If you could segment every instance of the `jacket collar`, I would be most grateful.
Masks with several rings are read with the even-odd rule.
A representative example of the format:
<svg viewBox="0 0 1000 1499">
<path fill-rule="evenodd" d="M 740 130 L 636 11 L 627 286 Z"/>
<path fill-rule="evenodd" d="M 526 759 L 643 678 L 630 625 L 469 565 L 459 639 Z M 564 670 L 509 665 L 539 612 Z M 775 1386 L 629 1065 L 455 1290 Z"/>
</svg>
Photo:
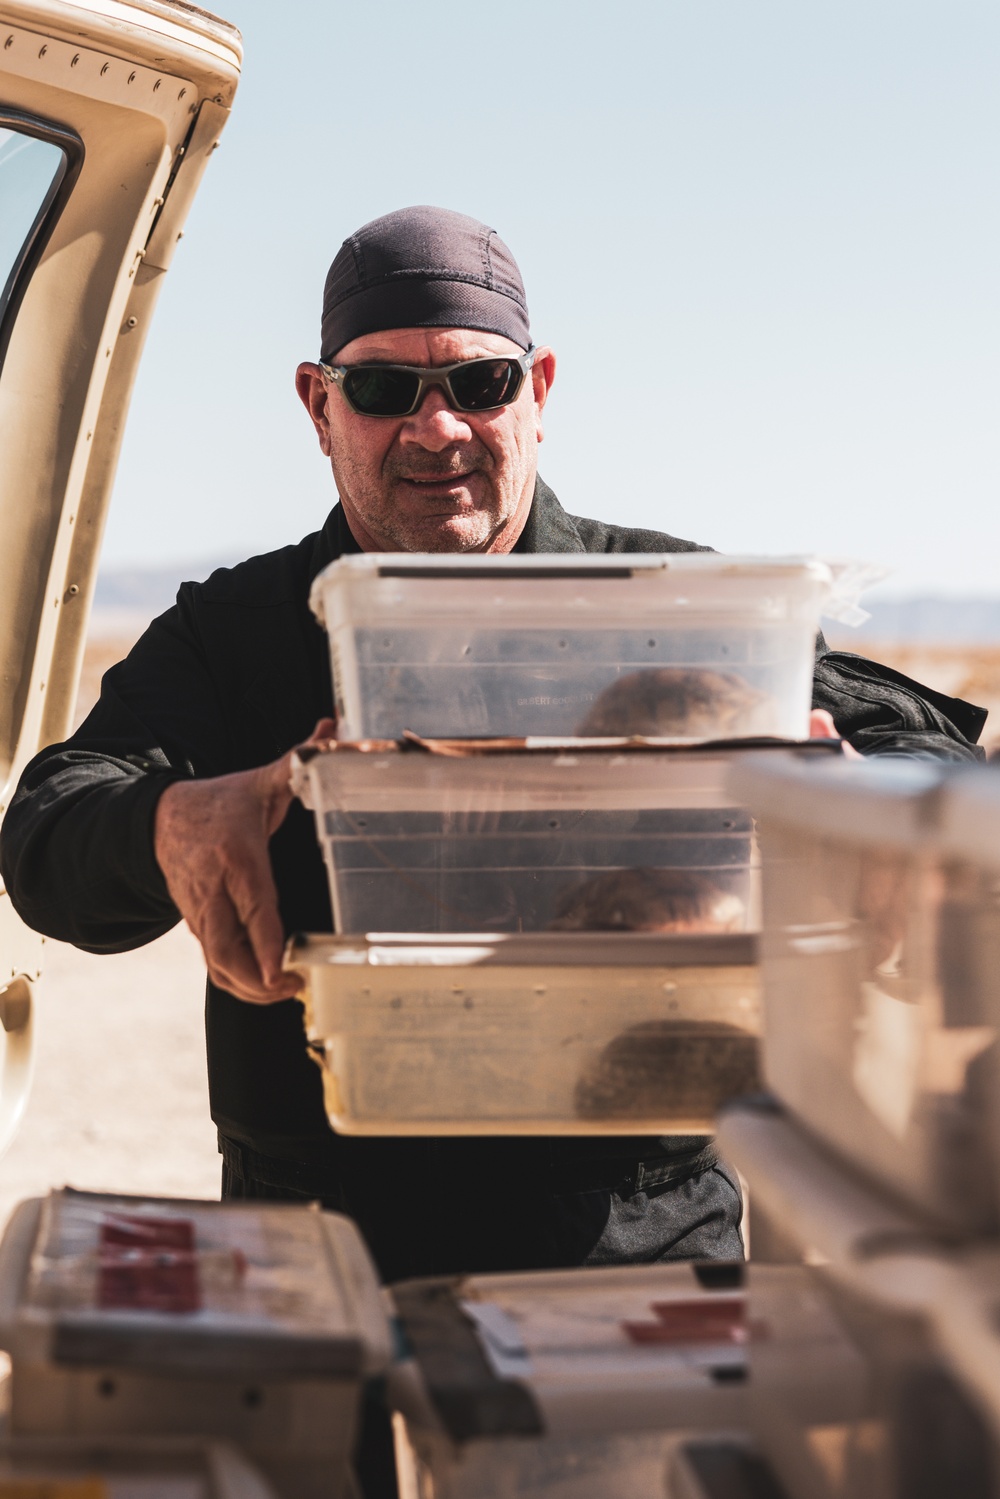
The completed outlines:
<svg viewBox="0 0 1000 1499">
<path fill-rule="evenodd" d="M 554 493 L 539 476 L 536 481 L 532 507 L 523 531 L 514 548 L 514 552 L 541 553 L 561 553 L 582 552 L 586 549 L 572 519 L 564 510 Z"/>
</svg>

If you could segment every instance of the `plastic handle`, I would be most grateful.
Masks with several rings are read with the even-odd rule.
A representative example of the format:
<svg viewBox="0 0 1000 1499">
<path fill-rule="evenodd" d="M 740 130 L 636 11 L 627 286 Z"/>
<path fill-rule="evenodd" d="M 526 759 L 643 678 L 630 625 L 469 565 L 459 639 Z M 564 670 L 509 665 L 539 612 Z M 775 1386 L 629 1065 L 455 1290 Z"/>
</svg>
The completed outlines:
<svg viewBox="0 0 1000 1499">
<path fill-rule="evenodd" d="M 27 976 L 18 975 L 0 991 L 0 1023 L 5 1034 L 4 1056 L 0 1073 L 0 1156 L 6 1153 L 17 1132 L 24 1114 L 32 1081 L 34 1058 L 33 1014 L 33 983 Z"/>
</svg>

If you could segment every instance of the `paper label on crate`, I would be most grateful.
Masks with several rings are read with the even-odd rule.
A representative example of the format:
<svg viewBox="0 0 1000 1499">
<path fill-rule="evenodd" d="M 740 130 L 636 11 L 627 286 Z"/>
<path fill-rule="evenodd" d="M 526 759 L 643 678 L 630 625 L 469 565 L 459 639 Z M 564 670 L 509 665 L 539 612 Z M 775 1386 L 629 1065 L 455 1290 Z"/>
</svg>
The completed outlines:
<svg viewBox="0 0 1000 1499">
<path fill-rule="evenodd" d="M 202 1303 L 194 1224 L 190 1219 L 110 1214 L 100 1226 L 98 1244 L 98 1305 L 102 1310 L 115 1309 L 145 1310 L 176 1314 L 188 1314 L 198 1311 Z"/>
<path fill-rule="evenodd" d="M 707 1296 L 651 1303 L 651 1319 L 642 1321 L 624 1320 L 622 1326 L 630 1341 L 639 1344 L 679 1345 L 694 1345 L 714 1343 L 741 1345 L 746 1342 L 745 1297 Z"/>
<path fill-rule="evenodd" d="M 475 1327 L 481 1347 L 493 1372 L 501 1379 L 516 1379 L 530 1376 L 532 1369 L 530 1357 L 517 1322 L 497 1304 L 462 1300 L 458 1304 Z"/>
<path fill-rule="evenodd" d="M 54 1319 L 62 1327 L 97 1316 L 117 1336 L 136 1324 L 166 1333 L 183 1322 L 206 1335 L 252 1332 L 280 1339 L 342 1337 L 349 1324 L 349 1307 L 331 1265 L 320 1215 L 266 1203 L 223 1205 L 64 1191 L 52 1194 L 44 1206 L 23 1298 L 24 1311 Z"/>
</svg>

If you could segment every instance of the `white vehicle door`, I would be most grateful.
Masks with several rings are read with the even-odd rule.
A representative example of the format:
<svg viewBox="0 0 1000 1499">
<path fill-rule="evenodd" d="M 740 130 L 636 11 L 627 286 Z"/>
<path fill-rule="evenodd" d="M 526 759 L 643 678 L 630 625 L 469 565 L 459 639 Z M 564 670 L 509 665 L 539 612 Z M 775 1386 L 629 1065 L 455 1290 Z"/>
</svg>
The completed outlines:
<svg viewBox="0 0 1000 1499">
<path fill-rule="evenodd" d="M 133 382 L 158 293 L 206 164 L 228 117 L 239 76 L 242 43 L 235 27 L 179 0 L 0 0 L 0 819 L 26 762 L 44 745 L 66 737 L 74 705 L 105 515 Z M 22 1114 L 30 1078 L 32 994 L 41 970 L 42 939 L 23 926 L 0 887 L 0 1153 L 9 1144 Z"/>
</svg>

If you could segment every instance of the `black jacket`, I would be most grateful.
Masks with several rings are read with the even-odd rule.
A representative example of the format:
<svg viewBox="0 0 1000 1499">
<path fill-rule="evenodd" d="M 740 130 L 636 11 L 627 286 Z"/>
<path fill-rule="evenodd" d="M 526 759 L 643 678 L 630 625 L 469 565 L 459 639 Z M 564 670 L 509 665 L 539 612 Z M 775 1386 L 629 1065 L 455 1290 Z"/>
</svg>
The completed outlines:
<svg viewBox="0 0 1000 1499">
<path fill-rule="evenodd" d="M 159 794 L 173 778 L 215 776 L 268 763 L 302 740 L 333 707 L 326 638 L 307 607 L 310 582 L 334 557 L 359 550 L 338 504 L 321 530 L 294 545 L 214 573 L 204 584 L 183 584 L 175 606 L 153 622 L 125 660 L 106 673 L 97 705 L 70 741 L 48 747 L 27 766 L 4 823 L 0 840 L 0 870 L 15 908 L 33 928 L 91 952 L 124 952 L 158 937 L 179 920 L 152 852 L 152 819 Z M 329 1151 L 333 1140 L 322 1106 L 319 1071 L 307 1056 L 298 1001 L 257 1007 L 207 985 L 207 1036 L 212 1114 L 222 1134 L 259 1152 L 301 1161 Z M 840 730 L 868 754 L 886 749 L 969 759 L 977 754 L 962 733 L 975 737 L 985 713 L 944 699 L 858 657 L 827 653 L 817 664 L 817 704 L 830 709 Z M 328 931 L 333 926 L 325 875 L 310 815 L 296 802 L 272 842 L 272 859 L 285 930 Z M 709 550 L 657 532 L 618 527 L 567 515 L 541 480 L 518 550 L 533 552 L 628 552 Z"/>
</svg>

